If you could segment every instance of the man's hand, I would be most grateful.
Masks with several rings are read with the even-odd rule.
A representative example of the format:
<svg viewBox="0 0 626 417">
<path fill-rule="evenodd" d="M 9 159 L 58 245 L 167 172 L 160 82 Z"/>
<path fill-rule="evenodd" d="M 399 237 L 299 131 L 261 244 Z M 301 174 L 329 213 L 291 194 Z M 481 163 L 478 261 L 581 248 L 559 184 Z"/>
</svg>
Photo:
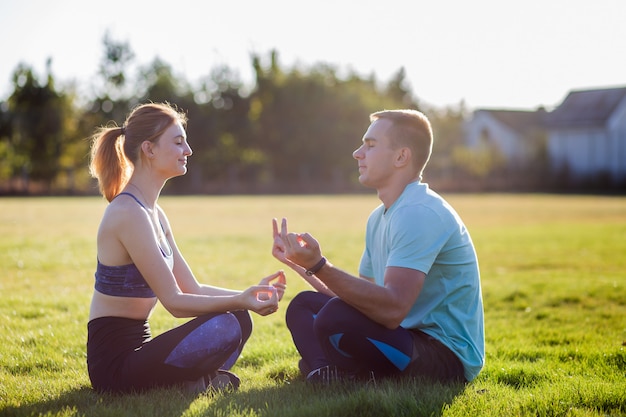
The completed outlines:
<svg viewBox="0 0 626 417">
<path fill-rule="evenodd" d="M 307 233 L 302 234 L 296 233 L 289 233 L 287 229 L 287 219 L 283 217 L 280 232 L 278 232 L 277 221 L 274 219 L 273 223 L 274 227 L 275 242 L 274 247 L 285 260 L 290 261 L 304 268 L 310 268 L 319 262 L 322 257 L 320 245 L 314 237 Z M 278 234 L 278 240 L 276 237 Z"/>
<path fill-rule="evenodd" d="M 273 231 L 273 238 L 272 255 L 278 260 L 283 263 L 287 265 L 292 266 L 292 262 L 290 262 L 286 257 L 285 250 L 285 245 L 278 230 L 277 218 L 272 219 Z"/>
</svg>

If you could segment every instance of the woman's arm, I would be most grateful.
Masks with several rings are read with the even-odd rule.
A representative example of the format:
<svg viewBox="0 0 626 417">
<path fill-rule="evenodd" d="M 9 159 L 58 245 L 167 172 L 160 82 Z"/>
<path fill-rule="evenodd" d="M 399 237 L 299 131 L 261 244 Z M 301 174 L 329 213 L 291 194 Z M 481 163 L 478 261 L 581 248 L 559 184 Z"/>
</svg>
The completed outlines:
<svg viewBox="0 0 626 417">
<path fill-rule="evenodd" d="M 142 208 L 130 206 L 124 216 L 117 216 L 116 234 L 131 258 L 165 308 L 175 317 L 193 317 L 211 312 L 221 312 L 233 310 L 251 310 L 261 315 L 270 314 L 277 309 L 278 298 L 275 289 L 268 285 L 253 286 L 243 291 L 230 290 L 199 285 L 177 248 L 166 217 L 161 210 L 160 217 L 166 231 L 166 236 L 173 252 L 174 268 L 170 270 L 157 244 L 157 239 L 148 214 Z M 269 300 L 257 294 L 271 292 Z"/>
</svg>

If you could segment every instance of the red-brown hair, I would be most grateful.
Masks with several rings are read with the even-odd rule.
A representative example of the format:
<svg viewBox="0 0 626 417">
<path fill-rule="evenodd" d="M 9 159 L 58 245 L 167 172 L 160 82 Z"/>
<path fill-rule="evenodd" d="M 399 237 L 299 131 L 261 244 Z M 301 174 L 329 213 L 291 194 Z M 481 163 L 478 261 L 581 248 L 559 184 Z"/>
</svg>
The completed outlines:
<svg viewBox="0 0 626 417">
<path fill-rule="evenodd" d="M 107 126 L 98 128 L 92 138 L 91 159 L 89 167 L 91 175 L 98 180 L 100 191 L 109 202 L 125 187 L 140 156 L 141 144 L 147 140 L 155 143 L 168 127 L 179 121 L 186 128 L 187 116 L 169 103 L 150 103 L 137 106 L 131 112 L 122 126 Z"/>
</svg>

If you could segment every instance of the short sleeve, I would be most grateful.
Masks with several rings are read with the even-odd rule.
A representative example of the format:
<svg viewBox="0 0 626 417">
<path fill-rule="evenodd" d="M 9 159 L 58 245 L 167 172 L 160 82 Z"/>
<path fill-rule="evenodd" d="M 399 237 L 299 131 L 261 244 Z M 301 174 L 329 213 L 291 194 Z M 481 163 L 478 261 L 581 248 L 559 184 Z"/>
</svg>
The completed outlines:
<svg viewBox="0 0 626 417">
<path fill-rule="evenodd" d="M 389 235 L 391 244 L 386 266 L 403 267 L 418 270 L 427 274 L 450 236 L 443 219 L 433 210 L 424 206 L 409 206 L 402 208 L 396 212 L 390 222 Z"/>
</svg>

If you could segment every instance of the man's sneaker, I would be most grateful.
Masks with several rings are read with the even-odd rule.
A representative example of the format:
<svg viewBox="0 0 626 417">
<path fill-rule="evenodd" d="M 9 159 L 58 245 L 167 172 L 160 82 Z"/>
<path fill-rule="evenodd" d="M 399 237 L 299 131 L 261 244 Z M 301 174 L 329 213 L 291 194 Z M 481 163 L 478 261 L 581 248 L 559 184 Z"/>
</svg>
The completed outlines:
<svg viewBox="0 0 626 417">
<path fill-rule="evenodd" d="M 301 375 L 302 375 L 306 378 L 307 375 L 311 372 L 311 368 L 306 363 L 304 360 L 305 359 L 300 359 L 298 363 L 298 367 Z"/>
<path fill-rule="evenodd" d="M 308 373 L 306 377 L 307 382 L 315 383 L 328 384 L 339 381 L 342 381 L 347 379 L 351 379 L 347 373 L 332 365 L 328 365 L 316 369 Z"/>
<path fill-rule="evenodd" d="M 366 371 L 362 372 L 362 375 L 359 375 L 359 379 L 365 381 L 368 386 L 376 387 L 376 380 L 374 372 L 374 371 L 369 370 L 371 371 Z"/>
<path fill-rule="evenodd" d="M 310 371 L 306 377 L 307 382 L 324 384 L 325 385 L 340 381 L 349 382 L 347 381 L 356 382 L 364 382 L 369 386 L 376 386 L 376 380 L 374 371 L 369 370 L 365 370 L 357 372 L 352 372 L 341 369 L 333 365 L 329 365 Z"/>
</svg>

